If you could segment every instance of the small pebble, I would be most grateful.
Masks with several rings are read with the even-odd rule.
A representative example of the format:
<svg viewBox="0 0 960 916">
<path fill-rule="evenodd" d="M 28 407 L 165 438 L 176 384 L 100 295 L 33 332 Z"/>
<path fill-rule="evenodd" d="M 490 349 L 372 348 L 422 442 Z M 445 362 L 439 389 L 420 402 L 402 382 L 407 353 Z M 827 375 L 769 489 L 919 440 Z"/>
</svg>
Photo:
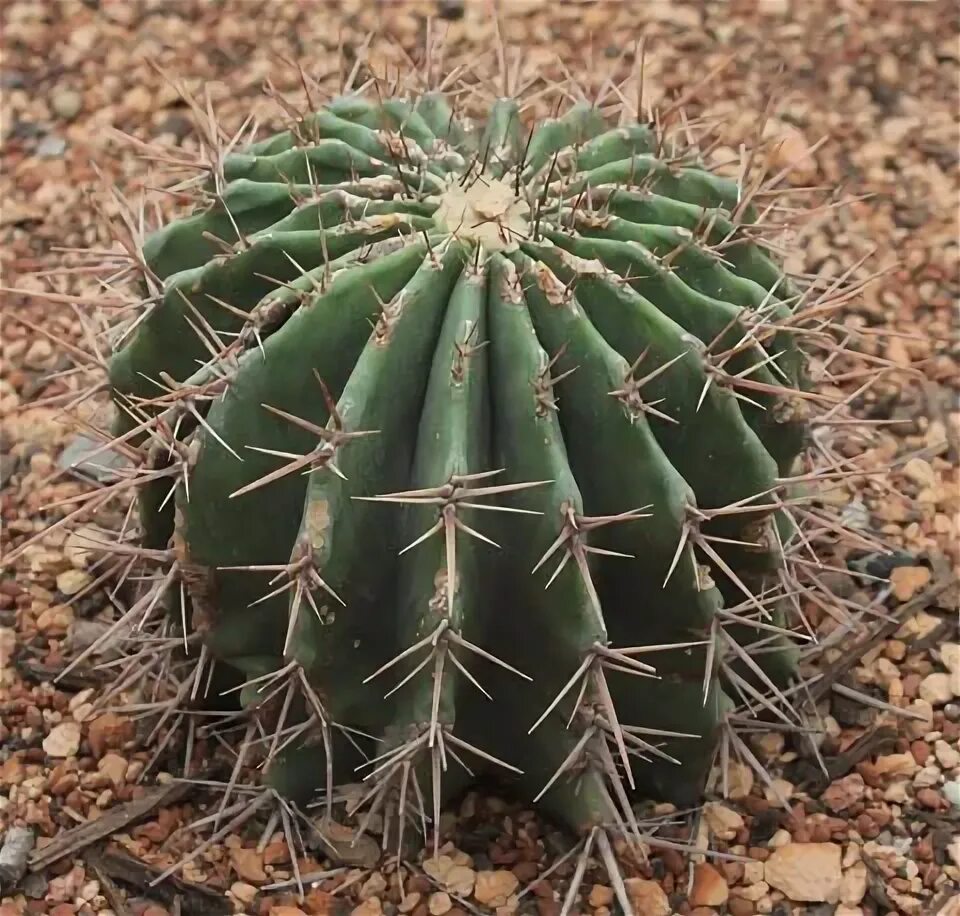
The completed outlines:
<svg viewBox="0 0 960 916">
<path fill-rule="evenodd" d="M 81 94 L 75 90 L 67 88 L 63 88 L 54 90 L 51 97 L 51 106 L 54 112 L 60 117 L 67 120 L 71 120 L 80 112 L 83 102 L 83 98 Z"/>
<path fill-rule="evenodd" d="M 46 159 L 52 159 L 61 157 L 66 149 L 67 143 L 64 138 L 54 134 L 48 134 L 39 143 L 36 150 L 39 157 Z"/>
</svg>

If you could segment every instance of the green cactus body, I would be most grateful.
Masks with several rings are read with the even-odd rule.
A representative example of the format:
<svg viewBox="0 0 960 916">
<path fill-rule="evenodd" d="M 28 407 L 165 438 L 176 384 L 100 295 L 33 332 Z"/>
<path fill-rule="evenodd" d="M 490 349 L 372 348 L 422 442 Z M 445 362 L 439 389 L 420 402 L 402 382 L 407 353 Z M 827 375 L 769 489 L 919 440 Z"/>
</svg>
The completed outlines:
<svg viewBox="0 0 960 916">
<path fill-rule="evenodd" d="M 440 92 L 409 101 L 342 97 L 287 131 L 227 157 L 215 203 L 156 232 L 144 247 L 148 266 L 164 287 L 152 310 L 112 358 L 111 379 L 122 430 L 146 440 L 160 477 L 142 492 L 141 519 L 148 547 L 174 550 L 187 606 L 175 609 L 211 656 L 245 682 L 242 699 L 285 744 L 268 772 L 278 788 L 296 796 L 357 778 L 353 768 L 367 755 L 368 804 L 413 810 L 415 796 L 441 800 L 460 785 L 459 766 L 505 765 L 529 794 L 578 831 L 633 818 L 629 802 L 648 794 L 688 801 L 697 797 L 733 698 L 785 683 L 795 661 L 779 612 L 755 599 L 778 580 L 774 495 L 804 445 L 802 358 L 791 336 L 769 328 L 794 293 L 771 256 L 739 229 L 752 217 L 735 184 L 690 161 L 679 167 L 661 156 L 654 129 L 645 125 L 611 126 L 587 103 L 531 129 L 512 100 L 498 100 L 479 129 L 461 124 Z"/>
</svg>

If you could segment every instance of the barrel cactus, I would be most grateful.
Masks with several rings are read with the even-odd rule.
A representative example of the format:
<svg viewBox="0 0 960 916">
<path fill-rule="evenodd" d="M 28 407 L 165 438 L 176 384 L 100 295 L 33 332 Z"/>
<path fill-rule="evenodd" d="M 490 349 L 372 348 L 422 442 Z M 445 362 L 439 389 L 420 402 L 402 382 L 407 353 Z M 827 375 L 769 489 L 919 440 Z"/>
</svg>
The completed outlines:
<svg viewBox="0 0 960 916">
<path fill-rule="evenodd" d="M 275 790 L 298 802 L 317 795 L 329 816 L 342 782 L 364 786 L 353 807 L 424 828 L 479 767 L 506 770 L 524 793 L 610 859 L 610 832 L 639 837 L 633 802 L 648 797 L 695 801 L 718 747 L 750 754 L 731 726 L 739 708 L 795 723 L 784 702 L 797 662 L 788 629 L 796 568 L 783 560 L 797 534 L 794 506 L 809 411 L 819 397 L 805 386 L 797 291 L 753 227 L 767 190 L 715 175 L 693 150 L 676 147 L 662 128 L 584 101 L 531 126 L 514 99 L 497 99 L 484 119 L 462 119 L 442 91 L 391 97 L 348 93 L 297 119 L 290 129 L 218 158 L 200 188 L 202 205 L 150 235 L 141 252 L 149 310 L 119 341 L 109 368 L 119 442 L 136 456 L 141 545 L 128 548 L 156 571 L 126 621 L 159 621 L 179 653 L 176 702 L 198 704 L 209 691 L 239 697 L 251 717 L 237 764 L 263 762 Z"/>
</svg>

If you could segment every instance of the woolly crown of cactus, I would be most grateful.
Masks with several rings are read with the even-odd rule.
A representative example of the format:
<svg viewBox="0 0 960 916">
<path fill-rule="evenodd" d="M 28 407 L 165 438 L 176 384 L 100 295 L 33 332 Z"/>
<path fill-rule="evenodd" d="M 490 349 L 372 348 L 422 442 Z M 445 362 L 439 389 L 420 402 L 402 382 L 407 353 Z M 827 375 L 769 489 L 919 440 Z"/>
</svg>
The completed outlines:
<svg viewBox="0 0 960 916">
<path fill-rule="evenodd" d="M 154 635 L 149 661 L 137 653 L 116 691 L 150 684 L 162 728 L 183 721 L 182 709 L 238 696 L 248 720 L 230 786 L 246 764 L 263 764 L 269 785 L 297 804 L 317 794 L 331 818 L 340 783 L 363 783 L 352 809 L 392 816 L 400 845 L 408 820 L 428 835 L 444 801 L 486 767 L 507 771 L 525 795 L 594 844 L 615 873 L 609 841 L 647 839 L 632 806 L 643 797 L 696 801 L 718 747 L 757 765 L 739 732 L 759 713 L 798 727 L 789 698 L 798 656 L 790 637 L 808 581 L 803 528 L 837 526 L 797 490 L 814 476 L 803 456 L 811 421 L 832 400 L 808 390 L 801 341 L 818 342 L 818 317 L 836 307 L 828 293 L 806 299 L 762 237 L 778 176 L 755 175 L 748 156 L 739 181 L 715 175 L 674 107 L 649 121 L 609 92 L 531 123 L 518 99 L 501 96 L 467 119 L 462 96 L 445 88 L 391 94 L 373 83 L 294 117 L 289 130 L 224 151 L 218 135 L 196 209 L 147 237 L 140 262 L 148 310 L 119 335 L 108 375 L 117 417 L 114 443 L 138 468 L 111 488 L 136 489 L 141 532 L 114 549 L 150 569 L 145 585 L 99 646 L 132 628 Z"/>
</svg>

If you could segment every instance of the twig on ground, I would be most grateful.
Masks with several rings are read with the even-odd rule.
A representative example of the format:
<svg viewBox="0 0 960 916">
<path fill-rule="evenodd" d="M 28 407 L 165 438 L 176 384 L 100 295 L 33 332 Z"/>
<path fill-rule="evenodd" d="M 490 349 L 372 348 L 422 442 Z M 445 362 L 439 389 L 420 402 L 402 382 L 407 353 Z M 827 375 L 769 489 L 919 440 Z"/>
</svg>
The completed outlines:
<svg viewBox="0 0 960 916">
<path fill-rule="evenodd" d="M 95 820 L 84 823 L 61 833 L 48 844 L 31 856 L 29 860 L 29 871 L 36 872 L 67 856 L 72 855 L 144 818 L 158 808 L 179 802 L 195 788 L 188 782 L 175 782 L 168 785 L 158 786 L 146 792 L 143 796 L 112 809 Z"/>
</svg>

